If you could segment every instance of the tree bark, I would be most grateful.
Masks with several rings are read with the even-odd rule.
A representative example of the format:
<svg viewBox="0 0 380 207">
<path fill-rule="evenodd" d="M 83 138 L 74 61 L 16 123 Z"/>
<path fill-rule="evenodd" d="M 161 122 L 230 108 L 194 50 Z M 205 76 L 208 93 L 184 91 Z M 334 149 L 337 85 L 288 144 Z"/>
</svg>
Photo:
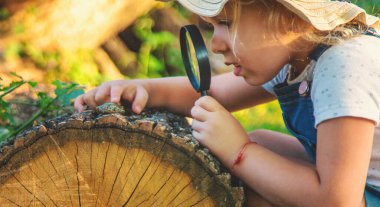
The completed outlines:
<svg viewBox="0 0 380 207">
<path fill-rule="evenodd" d="M 244 196 L 243 188 L 239 186 L 235 187 L 231 185 L 231 176 L 207 150 L 201 147 L 197 141 L 192 138 L 190 128 L 184 118 L 167 112 L 149 110 L 137 115 L 128 112 L 124 114 L 97 114 L 92 111 L 88 111 L 47 121 L 43 125 L 36 127 L 1 145 L 0 164 L 0 204 L 7 206 L 151 206 L 190 206 L 194 205 L 203 206 L 243 206 Z"/>
</svg>

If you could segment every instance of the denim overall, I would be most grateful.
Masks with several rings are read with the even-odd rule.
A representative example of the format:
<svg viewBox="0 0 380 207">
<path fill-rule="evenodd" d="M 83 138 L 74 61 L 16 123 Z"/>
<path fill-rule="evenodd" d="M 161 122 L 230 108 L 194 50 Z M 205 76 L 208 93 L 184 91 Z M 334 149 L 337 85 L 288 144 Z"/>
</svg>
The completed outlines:
<svg viewBox="0 0 380 207">
<path fill-rule="evenodd" d="M 289 85 L 285 82 L 277 85 L 273 88 L 281 107 L 285 124 L 289 132 L 299 140 L 304 147 L 306 152 L 315 164 L 316 158 L 317 130 L 314 126 L 315 122 L 314 113 L 313 115 L 314 110 L 310 92 L 311 83 L 308 84 L 309 88 L 306 93 L 302 94 L 299 93 L 299 88 L 302 82 Z M 365 193 L 367 207 L 380 207 L 380 189 L 367 183 Z M 311 53 L 310 58 L 316 61 L 330 46 L 324 45 L 320 45 Z M 380 38 L 380 36 L 374 29 L 370 28 L 365 34 Z"/>
</svg>

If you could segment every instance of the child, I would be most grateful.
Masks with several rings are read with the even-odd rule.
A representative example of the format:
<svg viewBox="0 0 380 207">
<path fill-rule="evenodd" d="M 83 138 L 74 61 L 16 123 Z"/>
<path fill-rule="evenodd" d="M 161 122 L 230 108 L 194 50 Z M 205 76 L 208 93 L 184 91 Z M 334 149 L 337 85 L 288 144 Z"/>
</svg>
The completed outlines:
<svg viewBox="0 0 380 207">
<path fill-rule="evenodd" d="M 121 98 L 130 101 L 134 112 L 139 113 L 145 107 L 164 107 L 172 111 L 193 117 L 192 129 L 194 137 L 214 154 L 227 167 L 248 186 L 248 205 L 257 206 L 370 206 L 380 206 L 380 130 L 377 126 L 380 118 L 380 37 L 377 33 L 378 19 L 353 4 L 339 1 L 321 0 L 308 1 L 304 0 L 177 0 L 184 6 L 201 16 L 214 27 L 214 32 L 211 46 L 213 51 L 224 55 L 226 65 L 234 65 L 234 72 L 213 77 L 208 97 L 201 97 L 194 91 L 186 77 L 180 77 L 126 81 L 122 80 L 107 82 L 76 99 L 75 106 L 78 111 L 83 111 L 84 104 L 93 107 L 108 101 L 119 102 Z M 283 112 L 283 117 L 288 129 L 295 137 L 266 130 L 256 131 L 246 134 L 242 127 L 230 112 L 264 103 L 278 98 Z"/>
</svg>

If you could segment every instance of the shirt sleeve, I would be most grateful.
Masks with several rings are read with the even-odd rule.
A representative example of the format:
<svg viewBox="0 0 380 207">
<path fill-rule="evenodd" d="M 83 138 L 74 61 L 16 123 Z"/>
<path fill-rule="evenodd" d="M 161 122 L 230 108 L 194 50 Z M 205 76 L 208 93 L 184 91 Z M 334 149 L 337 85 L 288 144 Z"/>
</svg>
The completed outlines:
<svg viewBox="0 0 380 207">
<path fill-rule="evenodd" d="M 288 71 L 290 67 L 290 65 L 285 65 L 280 71 L 273 79 L 266 83 L 261 86 L 267 91 L 272 94 L 274 94 L 273 86 L 274 87 L 276 85 L 284 82 L 286 78 Z"/>
<path fill-rule="evenodd" d="M 380 111 L 380 58 L 375 54 L 380 54 L 380 40 L 375 39 L 377 44 L 369 44 L 363 43 L 358 40 L 352 41 L 346 44 L 333 47 L 324 53 L 320 58 L 314 70 L 314 76 L 312 86 L 311 97 L 314 105 L 315 127 L 320 123 L 326 120 L 345 116 L 365 118 L 373 121 L 377 124 L 379 123 Z"/>
</svg>

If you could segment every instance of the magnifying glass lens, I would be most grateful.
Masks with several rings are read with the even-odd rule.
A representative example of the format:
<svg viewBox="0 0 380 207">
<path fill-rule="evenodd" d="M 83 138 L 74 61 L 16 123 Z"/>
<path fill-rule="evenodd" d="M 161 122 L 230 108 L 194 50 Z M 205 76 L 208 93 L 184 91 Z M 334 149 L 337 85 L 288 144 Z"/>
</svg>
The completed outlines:
<svg viewBox="0 0 380 207">
<path fill-rule="evenodd" d="M 186 40 L 187 46 L 188 54 L 192 71 L 199 85 L 200 81 L 199 66 L 198 61 L 196 56 L 196 52 L 194 46 L 194 45 L 190 36 L 189 33 L 186 33 L 186 37 L 187 41 Z"/>
<path fill-rule="evenodd" d="M 202 96 L 207 95 L 207 91 L 210 87 L 211 77 L 211 70 L 206 47 L 204 41 L 200 32 L 198 28 L 194 25 L 188 25 L 181 28 L 180 35 L 181 51 L 186 72 L 192 85 L 196 91 L 201 93 Z"/>
</svg>

